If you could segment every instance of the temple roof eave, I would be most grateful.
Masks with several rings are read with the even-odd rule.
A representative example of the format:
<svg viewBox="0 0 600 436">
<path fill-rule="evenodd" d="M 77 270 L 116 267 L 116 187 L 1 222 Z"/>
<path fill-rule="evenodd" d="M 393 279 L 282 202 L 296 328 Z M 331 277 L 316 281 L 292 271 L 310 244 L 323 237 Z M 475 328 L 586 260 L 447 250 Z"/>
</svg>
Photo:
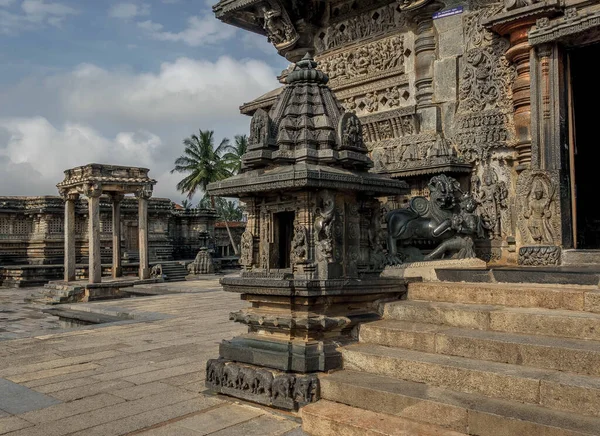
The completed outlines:
<svg viewBox="0 0 600 436">
<path fill-rule="evenodd" d="M 210 195 L 233 197 L 241 197 L 262 192 L 271 192 L 279 190 L 326 189 L 363 192 L 378 196 L 403 194 L 409 189 L 406 182 L 371 173 L 357 172 L 338 168 L 324 167 L 320 165 L 296 164 L 271 169 L 266 171 L 256 170 L 246 172 L 219 182 L 209 184 L 207 190 Z"/>
</svg>

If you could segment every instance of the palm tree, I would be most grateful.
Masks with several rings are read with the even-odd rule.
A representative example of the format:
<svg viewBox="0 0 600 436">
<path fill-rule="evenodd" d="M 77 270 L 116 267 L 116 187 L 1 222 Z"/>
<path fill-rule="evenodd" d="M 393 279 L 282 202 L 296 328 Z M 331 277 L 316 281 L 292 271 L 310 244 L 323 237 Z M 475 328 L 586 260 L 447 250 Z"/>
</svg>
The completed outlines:
<svg viewBox="0 0 600 436">
<path fill-rule="evenodd" d="M 181 206 L 185 209 L 183 210 L 188 210 L 192 208 L 192 203 L 188 199 L 184 199 L 183 201 L 182 199 Z"/>
<path fill-rule="evenodd" d="M 235 135 L 235 145 L 228 145 L 226 148 L 226 153 L 223 157 L 227 164 L 230 170 L 233 174 L 237 174 L 240 172 L 242 164 L 242 156 L 247 152 L 248 144 L 248 138 L 246 134 L 242 135 Z"/>
<path fill-rule="evenodd" d="M 207 131 L 199 130 L 199 135 L 193 134 L 188 138 L 184 139 L 183 143 L 185 147 L 183 155 L 176 159 L 174 168 L 170 171 L 189 174 L 181 180 L 177 185 L 177 189 L 186 194 L 190 200 L 199 188 L 205 192 L 208 184 L 228 177 L 232 174 L 222 156 L 230 146 L 228 138 L 224 138 L 216 149 L 214 147 L 214 131 L 205 130 Z M 211 203 L 215 208 L 214 199 L 211 199 Z"/>
</svg>

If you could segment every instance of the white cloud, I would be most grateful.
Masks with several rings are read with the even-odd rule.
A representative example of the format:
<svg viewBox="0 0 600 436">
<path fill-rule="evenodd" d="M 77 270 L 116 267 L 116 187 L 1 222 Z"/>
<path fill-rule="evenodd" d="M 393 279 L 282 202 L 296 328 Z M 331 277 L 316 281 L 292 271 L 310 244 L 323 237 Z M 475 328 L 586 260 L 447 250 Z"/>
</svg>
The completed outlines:
<svg viewBox="0 0 600 436">
<path fill-rule="evenodd" d="M 214 62 L 184 58 L 163 64 L 157 72 L 136 73 L 128 69 L 104 69 L 92 64 L 82 64 L 70 72 L 38 80 L 30 78 L 4 92 L 0 90 L 0 172 L 3 176 L 0 185 L 0 195 L 27 195 L 56 194 L 55 184 L 61 180 L 63 169 L 92 162 L 108 163 L 149 167 L 152 176 L 158 180 L 155 195 L 179 200 L 184 197 L 174 187 L 183 175 L 169 173 L 174 161 L 183 151 L 182 140 L 199 129 L 214 130 L 217 144 L 223 137 L 248 132 L 249 118 L 239 114 L 238 106 L 278 86 L 275 76 L 278 71 L 257 60 L 237 60 L 223 56 Z M 14 117 L 15 109 L 22 116 Z M 32 118 L 32 113 L 41 115 Z"/>
<path fill-rule="evenodd" d="M 208 120 L 235 114 L 240 104 L 276 87 L 275 71 L 263 62 L 254 60 L 238 61 L 228 57 L 221 57 L 215 62 L 181 58 L 171 63 L 163 63 L 158 73 L 148 73 L 136 74 L 126 70 L 108 70 L 89 64 L 82 64 L 69 74 L 56 77 L 48 81 L 47 86 L 59 90 L 63 108 L 69 114 L 90 119 L 101 117 L 123 120 L 133 123 L 151 123 L 162 122 L 168 119 L 193 120 L 203 116 Z"/>
<path fill-rule="evenodd" d="M 109 10 L 109 16 L 115 18 L 127 20 L 140 16 L 144 16 L 149 15 L 150 11 L 150 5 L 143 3 L 139 4 L 127 2 L 123 3 L 118 3 L 113 5 Z"/>
<path fill-rule="evenodd" d="M 77 123 L 67 123 L 57 128 L 44 117 L 31 117 L 29 118 L 12 118 L 0 119 L 0 126 L 9 136 L 6 146 L 0 150 L 0 154 L 9 159 L 14 164 L 30 164 L 44 177 L 55 179 L 64 169 L 92 162 L 104 162 L 117 161 L 126 165 L 142 164 L 142 166 L 151 163 L 152 153 L 161 146 L 161 141 L 158 136 L 143 130 L 135 132 L 120 132 L 113 138 L 107 138 L 89 125 Z"/>
<path fill-rule="evenodd" d="M 21 4 L 21 13 L 10 12 L 6 10 L 0 10 L 0 33 L 9 34 L 15 34 L 27 30 L 34 30 L 47 25 L 56 27 L 60 27 L 68 16 L 75 15 L 79 12 L 71 7 L 58 2 L 47 2 L 44 0 L 24 0 Z M 11 4 L 10 0 L 6 2 L 1 5 L 6 6 Z"/>
<path fill-rule="evenodd" d="M 232 38 L 236 31 L 234 27 L 220 22 L 211 15 L 208 14 L 200 17 L 194 15 L 188 19 L 187 27 L 183 30 L 179 32 L 175 32 L 165 31 L 163 25 L 149 20 L 138 23 L 138 27 L 146 32 L 153 39 L 162 41 L 181 42 L 193 47 L 211 44 L 224 40 Z"/>
</svg>

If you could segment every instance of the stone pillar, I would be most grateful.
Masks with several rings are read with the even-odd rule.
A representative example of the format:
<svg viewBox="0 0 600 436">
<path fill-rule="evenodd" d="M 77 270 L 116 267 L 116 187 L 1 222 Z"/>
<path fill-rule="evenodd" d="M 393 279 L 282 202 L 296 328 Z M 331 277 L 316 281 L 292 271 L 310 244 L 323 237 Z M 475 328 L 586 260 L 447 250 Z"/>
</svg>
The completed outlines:
<svg viewBox="0 0 600 436">
<path fill-rule="evenodd" d="M 436 37 L 433 26 L 432 13 L 438 8 L 434 6 L 425 8 L 415 15 L 413 19 L 417 25 L 415 44 L 415 76 L 416 98 L 417 106 L 427 105 L 432 103 L 433 91 L 433 69 L 436 58 Z"/>
<path fill-rule="evenodd" d="M 102 188 L 98 185 L 92 185 L 86 189 L 85 194 L 88 199 L 88 207 L 89 211 L 88 226 L 89 250 L 89 283 L 100 283 L 102 272 L 100 246 L 100 216 L 99 209 L 100 197 L 102 193 Z"/>
<path fill-rule="evenodd" d="M 440 123 L 439 108 L 433 102 L 434 86 L 433 88 L 434 72 L 434 64 L 436 60 L 437 42 L 437 38 L 434 28 L 432 15 L 444 6 L 440 3 L 434 2 L 424 7 L 419 8 L 410 12 L 410 16 L 417 26 L 414 46 L 415 52 L 415 94 L 417 111 L 420 118 L 420 126 L 423 131 L 440 131 Z"/>
<path fill-rule="evenodd" d="M 112 259 L 112 275 L 114 279 L 122 276 L 121 259 L 122 254 L 121 249 L 121 202 L 124 196 L 116 194 L 111 196 L 112 202 L 112 244 L 113 248 Z"/>
<path fill-rule="evenodd" d="M 139 247 L 139 277 L 141 280 L 148 279 L 150 275 L 148 252 L 148 219 L 147 215 L 148 201 L 151 195 L 151 191 L 146 189 L 141 189 L 135 194 L 138 199 L 138 217 Z"/>
<path fill-rule="evenodd" d="M 75 232 L 75 202 L 79 195 L 68 194 L 64 196 L 65 202 L 64 229 L 64 280 L 67 282 L 74 281 L 76 277 L 76 252 L 75 241 L 76 237 Z"/>
</svg>

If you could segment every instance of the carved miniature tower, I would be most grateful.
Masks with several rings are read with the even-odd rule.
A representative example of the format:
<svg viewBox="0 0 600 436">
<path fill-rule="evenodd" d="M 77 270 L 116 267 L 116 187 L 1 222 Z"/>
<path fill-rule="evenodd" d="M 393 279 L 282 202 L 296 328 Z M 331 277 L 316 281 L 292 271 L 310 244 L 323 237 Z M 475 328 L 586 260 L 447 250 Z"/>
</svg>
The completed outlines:
<svg viewBox="0 0 600 436">
<path fill-rule="evenodd" d="M 220 359 L 208 361 L 206 384 L 213 390 L 264 404 L 292 409 L 318 398 L 318 381 L 314 373 L 341 367 L 341 357 L 335 347 L 350 339 L 350 332 L 358 322 L 378 318 L 375 301 L 385 298 L 396 298 L 406 290 L 402 281 L 378 278 L 386 262 L 379 235 L 380 205 L 375 197 L 402 194 L 408 186 L 403 182 L 367 172 L 372 165 L 363 141 L 361 123 L 355 114 L 345 112 L 327 85 L 328 77 L 316 68 L 317 63 L 307 54 L 286 78 L 287 84 L 270 113 L 259 109 L 253 116 L 248 151 L 243 158 L 244 168 L 240 175 L 209 185 L 210 195 L 238 197 L 245 203 L 248 215 L 247 231 L 243 234 L 241 260 L 243 271 L 240 277 L 221 279 L 224 290 L 242 294 L 242 298 L 252 303 L 253 307 L 231 314 L 231 319 L 248 325 L 248 334 L 223 342 L 220 347 Z"/>
</svg>

